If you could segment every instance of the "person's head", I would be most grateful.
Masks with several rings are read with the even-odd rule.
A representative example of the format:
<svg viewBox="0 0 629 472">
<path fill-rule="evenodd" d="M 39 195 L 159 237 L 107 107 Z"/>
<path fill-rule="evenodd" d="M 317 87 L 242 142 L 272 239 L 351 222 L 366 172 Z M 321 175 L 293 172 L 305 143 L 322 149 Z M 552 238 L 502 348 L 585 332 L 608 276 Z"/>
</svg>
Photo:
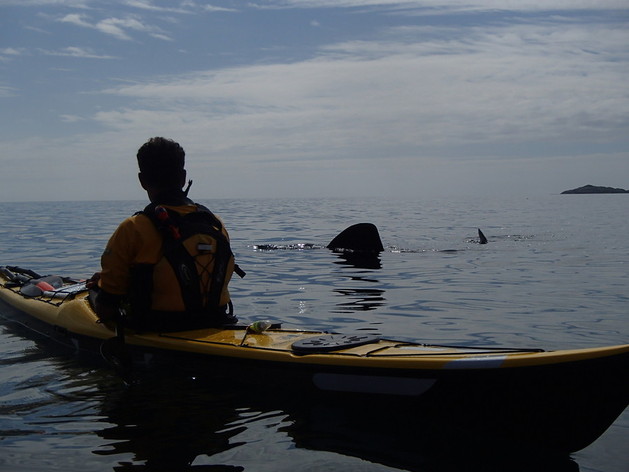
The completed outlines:
<svg viewBox="0 0 629 472">
<path fill-rule="evenodd" d="M 141 146 L 137 153 L 137 159 L 140 172 L 139 177 L 143 188 L 162 191 L 177 190 L 182 188 L 185 182 L 186 176 L 186 172 L 184 168 L 185 162 L 185 152 L 181 146 L 173 140 L 161 137 L 155 137 L 148 140 L 145 144 Z"/>
</svg>

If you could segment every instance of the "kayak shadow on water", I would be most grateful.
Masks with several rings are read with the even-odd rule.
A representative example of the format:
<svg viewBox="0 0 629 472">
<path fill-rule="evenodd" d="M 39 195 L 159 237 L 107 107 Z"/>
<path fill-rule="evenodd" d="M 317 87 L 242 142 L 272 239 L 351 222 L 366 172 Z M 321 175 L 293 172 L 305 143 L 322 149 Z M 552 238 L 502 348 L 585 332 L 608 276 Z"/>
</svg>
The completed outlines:
<svg viewBox="0 0 629 472">
<path fill-rule="evenodd" d="M 238 426 L 239 409 L 228 389 L 210 389 L 203 391 L 197 388 L 193 380 L 184 381 L 167 376 L 137 383 L 129 387 L 112 392 L 103 399 L 101 413 L 103 420 L 112 425 L 96 433 L 106 441 L 106 447 L 93 451 L 96 455 L 127 457 L 131 454 L 132 460 L 121 460 L 115 471 L 151 470 L 168 471 L 193 470 L 241 471 L 244 467 L 221 463 L 202 466 L 192 466 L 193 461 L 200 456 L 212 457 L 238 447 L 244 443 L 232 440 L 247 427 Z"/>
<path fill-rule="evenodd" d="M 462 435 L 430 420 L 410 420 L 402 405 L 379 402 L 375 397 L 345 399 L 338 396 L 294 396 L 282 394 L 279 387 L 275 392 L 241 389 L 218 374 L 197 378 L 162 373 L 145 379 L 131 387 L 110 392 L 103 397 L 101 414 L 104 421 L 112 425 L 96 433 L 105 440 L 106 446 L 93 452 L 99 455 L 134 457 L 132 461 L 120 461 L 115 471 L 154 470 L 178 471 L 183 470 L 232 471 L 251 469 L 256 461 L 273 463 L 277 470 L 300 469 L 299 454 L 290 451 L 309 450 L 335 453 L 328 460 L 320 459 L 323 469 L 333 469 L 353 464 L 354 458 L 403 470 L 428 472 L 469 471 L 537 471 L 574 472 L 580 469 L 568 456 L 548 456 L 531 449 L 512 451 L 498 442 Z"/>
</svg>

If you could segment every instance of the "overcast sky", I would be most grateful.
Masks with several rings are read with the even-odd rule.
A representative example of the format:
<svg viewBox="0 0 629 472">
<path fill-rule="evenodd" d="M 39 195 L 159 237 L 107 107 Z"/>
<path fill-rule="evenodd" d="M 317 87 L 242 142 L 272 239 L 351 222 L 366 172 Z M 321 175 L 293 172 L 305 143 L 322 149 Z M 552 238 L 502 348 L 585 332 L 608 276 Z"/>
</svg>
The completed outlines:
<svg viewBox="0 0 629 472">
<path fill-rule="evenodd" d="M 0 0 L 0 201 L 145 199 L 137 181 L 136 151 L 151 136 L 167 136 L 183 144 L 194 198 L 391 196 L 418 197 L 551 194 L 587 184 L 629 188 L 629 0 L 427 0 L 423 1 L 363 0 L 178 1 Z"/>
</svg>

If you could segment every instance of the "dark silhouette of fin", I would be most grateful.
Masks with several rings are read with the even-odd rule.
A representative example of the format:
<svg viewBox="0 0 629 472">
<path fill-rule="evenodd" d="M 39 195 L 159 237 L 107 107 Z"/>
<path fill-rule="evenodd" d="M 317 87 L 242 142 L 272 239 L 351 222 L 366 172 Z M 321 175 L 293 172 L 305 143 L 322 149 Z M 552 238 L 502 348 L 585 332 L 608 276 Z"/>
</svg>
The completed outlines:
<svg viewBox="0 0 629 472">
<path fill-rule="evenodd" d="M 360 223 L 348 227 L 335 237 L 326 247 L 331 250 L 338 251 L 371 252 L 382 252 L 384 249 L 376 226 L 370 223 Z"/>
<path fill-rule="evenodd" d="M 487 244 L 488 242 L 487 238 L 485 236 L 479 228 L 478 230 L 479 240 L 479 244 Z"/>
</svg>

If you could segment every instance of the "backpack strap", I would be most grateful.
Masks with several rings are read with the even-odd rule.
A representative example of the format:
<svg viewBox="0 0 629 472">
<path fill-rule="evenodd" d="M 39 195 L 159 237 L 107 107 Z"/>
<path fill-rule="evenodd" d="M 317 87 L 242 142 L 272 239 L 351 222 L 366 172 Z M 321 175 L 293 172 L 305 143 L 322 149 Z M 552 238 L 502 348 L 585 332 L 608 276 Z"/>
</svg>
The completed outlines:
<svg viewBox="0 0 629 472">
<path fill-rule="evenodd" d="M 192 233 L 196 233 L 195 228 L 195 224 L 201 224 L 200 231 L 211 235 L 216 241 L 216 249 L 214 257 L 214 267 L 212 273 L 210 288 L 208 295 L 208 306 L 213 307 L 220 307 L 220 300 L 227 281 L 227 273 L 230 261 L 235 257 L 232 252 L 230 242 L 223 232 L 223 226 L 219 219 L 206 207 L 197 204 L 197 212 L 188 214 L 183 217 L 194 221 L 190 226 Z"/>
<path fill-rule="evenodd" d="M 197 203 L 195 203 L 198 212 L 208 216 L 211 221 L 210 225 L 217 230 L 215 234 L 213 234 L 217 240 L 221 240 L 224 244 L 225 242 L 229 248 L 229 255 L 232 256 L 231 247 L 229 240 L 227 239 L 222 231 L 223 225 L 221 221 L 205 206 Z M 241 278 L 245 278 L 246 273 L 239 265 L 234 263 L 234 272 Z M 184 219 L 186 216 L 190 216 L 185 214 Z M 148 206 L 152 206 L 152 204 Z"/>
</svg>

